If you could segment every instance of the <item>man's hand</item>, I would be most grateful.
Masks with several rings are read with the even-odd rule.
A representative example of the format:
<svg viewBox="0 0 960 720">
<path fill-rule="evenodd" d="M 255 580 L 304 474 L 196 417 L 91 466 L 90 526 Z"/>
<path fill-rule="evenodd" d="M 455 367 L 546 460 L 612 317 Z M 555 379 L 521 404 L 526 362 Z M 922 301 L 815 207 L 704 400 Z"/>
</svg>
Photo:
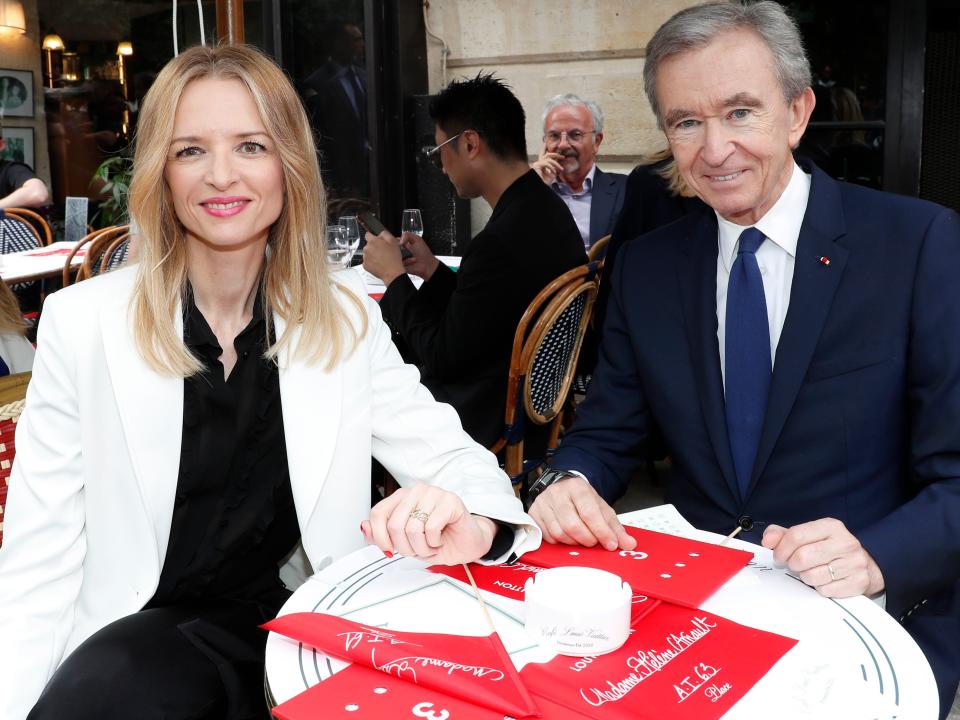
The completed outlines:
<svg viewBox="0 0 960 720">
<path fill-rule="evenodd" d="M 841 598 L 862 595 L 872 596 L 883 591 L 885 587 L 883 575 L 877 563 L 863 547 L 855 536 L 838 519 L 826 518 L 794 526 L 788 529 L 775 525 L 768 526 L 763 534 L 762 545 L 773 550 L 774 560 L 796 573 L 803 582 L 815 588 L 824 596 Z"/>
<path fill-rule="evenodd" d="M 420 484 L 407 488 L 401 488 L 377 504 L 371 511 L 370 518 L 361 523 L 361 530 L 368 541 L 374 543 L 388 556 L 398 553 L 408 557 L 416 557 L 434 564 L 452 565 L 476 561 L 489 551 L 496 533 L 496 524 L 488 518 L 470 514 L 459 497 L 453 493 L 431 485 Z"/>
<path fill-rule="evenodd" d="M 413 254 L 403 260 L 405 271 L 422 278 L 426 281 L 432 276 L 439 264 L 439 260 L 434 255 L 425 241 L 416 234 L 409 232 L 404 232 L 401 237 L 401 244 Z"/>
<path fill-rule="evenodd" d="M 544 182 L 548 184 L 554 181 L 564 171 L 561 162 L 563 155 L 556 152 L 549 152 L 545 143 L 538 158 L 531 166 Z"/>
<path fill-rule="evenodd" d="M 528 512 L 543 532 L 543 539 L 548 542 L 591 547 L 599 543 L 608 550 L 624 549 L 631 550 L 636 547 L 636 539 L 626 533 L 615 512 L 597 493 L 591 485 L 582 478 L 575 476 L 568 476 L 554 483 L 537 496 Z"/>
<path fill-rule="evenodd" d="M 374 235 L 368 231 L 365 235 L 366 243 L 363 264 L 364 269 L 378 278 L 388 287 L 394 279 L 406 273 L 401 255 L 399 241 L 389 231 L 385 230 L 378 235 Z"/>
</svg>

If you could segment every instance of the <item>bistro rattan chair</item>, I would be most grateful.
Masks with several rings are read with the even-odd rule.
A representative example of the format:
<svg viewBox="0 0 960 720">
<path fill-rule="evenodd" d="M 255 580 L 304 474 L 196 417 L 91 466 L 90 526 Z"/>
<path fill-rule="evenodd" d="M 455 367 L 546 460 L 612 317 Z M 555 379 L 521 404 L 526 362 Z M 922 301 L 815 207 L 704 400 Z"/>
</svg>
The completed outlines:
<svg viewBox="0 0 960 720">
<path fill-rule="evenodd" d="M 62 275 L 63 287 L 70 285 L 73 272 L 71 264 L 76 254 L 83 249 L 84 259 L 76 273 L 75 283 L 96 275 L 100 270 L 102 256 L 113 246 L 117 247 L 120 241 L 129 237 L 129 225 L 119 225 L 96 230 L 83 237 L 71 251 L 66 259 Z M 113 241 L 118 241 L 116 246 Z"/>
<path fill-rule="evenodd" d="M 26 208 L 7 208 L 3 211 L 7 216 L 11 216 L 21 220 L 28 224 L 36 237 L 39 244 L 46 246 L 53 242 L 53 235 L 49 225 L 43 216 L 33 210 Z"/>
<path fill-rule="evenodd" d="M 571 270 L 552 281 L 534 298 L 519 322 L 515 333 L 507 386 L 504 431 L 502 437 L 490 448 L 493 453 L 504 452 L 504 469 L 510 477 L 516 493 L 521 495 L 525 476 L 543 462 L 559 443 L 563 410 L 574 376 L 582 341 L 590 320 L 597 290 L 598 263 L 590 263 Z M 549 425 L 545 456 L 525 458 L 524 441 L 531 423 L 538 426 Z"/>
<path fill-rule="evenodd" d="M 588 248 L 587 253 L 588 261 L 591 262 L 602 260 L 605 256 L 606 250 L 612 236 L 609 234 L 600 238 Z"/>
</svg>

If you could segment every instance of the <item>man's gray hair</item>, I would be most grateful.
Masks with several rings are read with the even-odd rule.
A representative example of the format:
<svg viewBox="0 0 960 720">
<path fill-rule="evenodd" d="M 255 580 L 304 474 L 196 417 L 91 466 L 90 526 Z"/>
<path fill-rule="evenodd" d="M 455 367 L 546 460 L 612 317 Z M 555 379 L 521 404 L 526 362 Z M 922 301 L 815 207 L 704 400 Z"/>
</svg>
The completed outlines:
<svg viewBox="0 0 960 720">
<path fill-rule="evenodd" d="M 583 98 L 573 93 L 558 94 L 546 102 L 541 119 L 541 125 L 544 131 L 547 118 L 550 112 L 558 107 L 562 106 L 575 107 L 579 106 L 586 107 L 590 112 L 593 118 L 594 128 L 594 132 L 598 134 L 603 132 L 603 114 L 598 104 L 592 100 Z"/>
<path fill-rule="evenodd" d="M 656 78 L 659 65 L 668 57 L 706 46 L 717 36 L 724 32 L 745 28 L 756 32 L 770 50 L 774 59 L 774 69 L 785 100 L 789 102 L 800 96 L 811 83 L 811 71 L 797 24 L 777 2 L 766 0 L 754 3 L 726 2 L 709 3 L 688 8 L 675 14 L 658 29 L 647 46 L 644 70 L 645 93 L 657 118 L 658 125 L 663 129 L 661 111 L 656 98 Z"/>
</svg>

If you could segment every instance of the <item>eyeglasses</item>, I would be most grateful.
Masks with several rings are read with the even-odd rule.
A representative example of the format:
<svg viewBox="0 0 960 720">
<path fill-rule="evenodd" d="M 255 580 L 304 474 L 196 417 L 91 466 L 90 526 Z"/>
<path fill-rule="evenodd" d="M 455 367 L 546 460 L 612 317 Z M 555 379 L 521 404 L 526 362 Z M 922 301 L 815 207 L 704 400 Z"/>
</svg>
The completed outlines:
<svg viewBox="0 0 960 720">
<path fill-rule="evenodd" d="M 563 136 L 565 135 L 570 143 L 579 144 L 583 139 L 585 135 L 597 133 L 594 130 L 584 131 L 577 129 L 567 131 L 549 131 L 544 134 L 543 140 L 553 144 L 557 144 L 561 142 Z"/>
<path fill-rule="evenodd" d="M 465 131 L 461 131 L 438 145 L 424 149 L 423 153 L 426 158 L 432 160 L 432 161 L 438 169 L 442 169 L 442 161 L 440 153 L 441 148 L 459 138 Z"/>
</svg>

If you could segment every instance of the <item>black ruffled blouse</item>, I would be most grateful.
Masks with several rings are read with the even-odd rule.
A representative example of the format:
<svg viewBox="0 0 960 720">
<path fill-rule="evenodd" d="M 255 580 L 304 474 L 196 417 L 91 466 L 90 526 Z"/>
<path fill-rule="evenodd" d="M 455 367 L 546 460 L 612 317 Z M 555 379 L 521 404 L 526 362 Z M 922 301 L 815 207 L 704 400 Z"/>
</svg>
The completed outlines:
<svg viewBox="0 0 960 720">
<path fill-rule="evenodd" d="M 288 469 L 277 365 L 262 356 L 275 332 L 265 320 L 261 293 L 256 296 L 252 321 L 234 340 L 238 360 L 226 381 L 220 359 L 222 349 L 190 293 L 184 304 L 184 341 L 206 369 L 184 380 L 184 415 L 179 476 L 169 543 L 157 590 L 148 606 L 159 607 L 196 599 L 248 600 L 278 608 L 288 595 L 279 579 L 278 565 L 300 539 Z"/>
</svg>

